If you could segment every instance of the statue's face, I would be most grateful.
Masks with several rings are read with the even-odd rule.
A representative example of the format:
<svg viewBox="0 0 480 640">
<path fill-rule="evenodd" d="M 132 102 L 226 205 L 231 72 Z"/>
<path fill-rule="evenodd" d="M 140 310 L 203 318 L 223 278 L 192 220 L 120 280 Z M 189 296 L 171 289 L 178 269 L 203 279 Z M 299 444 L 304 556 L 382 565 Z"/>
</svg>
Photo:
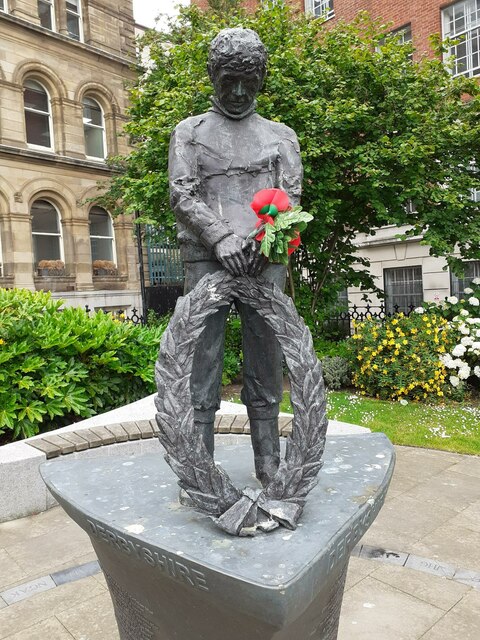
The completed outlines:
<svg viewBox="0 0 480 640">
<path fill-rule="evenodd" d="M 236 115 L 240 115 L 249 109 L 261 87 L 262 81 L 258 73 L 252 72 L 233 71 L 229 69 L 220 69 L 213 81 L 216 95 L 221 105 L 229 112 Z"/>
</svg>

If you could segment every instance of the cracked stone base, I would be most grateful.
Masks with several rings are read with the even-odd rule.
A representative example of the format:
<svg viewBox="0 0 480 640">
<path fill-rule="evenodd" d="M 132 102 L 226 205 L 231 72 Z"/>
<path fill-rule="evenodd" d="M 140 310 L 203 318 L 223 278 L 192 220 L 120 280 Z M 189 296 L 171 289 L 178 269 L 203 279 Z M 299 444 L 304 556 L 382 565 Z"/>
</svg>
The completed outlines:
<svg viewBox="0 0 480 640">
<path fill-rule="evenodd" d="M 390 442 L 381 434 L 328 438 L 318 485 L 310 494 L 299 527 L 293 532 L 283 528 L 251 538 L 232 537 L 219 531 L 210 519 L 179 503 L 176 477 L 159 455 L 142 455 L 132 459 L 102 458 L 78 460 L 60 459 L 43 464 L 42 474 L 50 490 L 70 516 L 89 533 L 110 590 L 122 640 L 261 640 L 336 640 L 345 575 L 351 550 L 373 522 L 383 503 L 393 469 L 394 455 Z M 219 442 L 215 458 L 227 471 L 238 487 L 259 487 L 253 476 L 253 454 L 249 444 L 223 445 Z"/>
</svg>

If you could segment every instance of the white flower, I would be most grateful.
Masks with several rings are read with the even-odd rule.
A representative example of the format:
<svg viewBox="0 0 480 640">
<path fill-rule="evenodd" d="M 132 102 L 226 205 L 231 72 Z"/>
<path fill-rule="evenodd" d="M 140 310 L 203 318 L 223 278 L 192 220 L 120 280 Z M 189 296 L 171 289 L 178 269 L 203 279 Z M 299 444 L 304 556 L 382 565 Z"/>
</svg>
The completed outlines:
<svg viewBox="0 0 480 640">
<path fill-rule="evenodd" d="M 458 372 L 458 376 L 461 380 L 465 380 L 468 379 L 471 374 L 471 368 L 467 365 L 465 365 L 460 368 Z"/>
<path fill-rule="evenodd" d="M 468 335 L 470 334 L 470 330 L 468 326 L 464 324 L 462 324 L 458 326 L 460 333 L 462 333 L 464 335 Z"/>
<path fill-rule="evenodd" d="M 454 296 L 449 296 L 451 297 L 447 297 L 447 302 L 453 305 L 457 304 L 458 302 L 458 298 Z"/>
<path fill-rule="evenodd" d="M 480 284 L 480 278 L 478 277 L 477 277 L 472 280 L 472 282 L 473 284 L 478 285 Z"/>
<path fill-rule="evenodd" d="M 418 307 L 414 309 L 414 312 L 419 314 L 423 314 L 425 310 L 424 309 L 423 307 Z"/>
<path fill-rule="evenodd" d="M 469 314 L 468 310 L 464 309 L 463 308 L 460 312 L 460 315 L 465 317 L 468 316 L 469 316 Z"/>
<path fill-rule="evenodd" d="M 460 343 L 466 347 L 468 347 L 473 345 L 473 340 L 470 336 L 466 336 L 461 339 Z"/>
<path fill-rule="evenodd" d="M 453 387 L 457 387 L 459 385 L 460 381 L 458 377 L 454 376 L 450 376 L 449 381 L 450 379 L 450 382 Z"/>
<path fill-rule="evenodd" d="M 408 405 L 408 401 L 406 399 L 403 399 L 399 400 L 399 403 L 403 406 L 404 406 Z"/>
<path fill-rule="evenodd" d="M 480 305 L 480 300 L 476 297 L 473 296 L 469 298 L 468 301 L 472 306 L 476 307 Z"/>
<path fill-rule="evenodd" d="M 476 329 L 475 333 L 476 335 L 476 337 L 480 337 L 480 329 Z"/>
<path fill-rule="evenodd" d="M 480 377 L 480 366 L 475 366 L 474 371 L 474 375 L 478 377 L 479 379 Z"/>
<path fill-rule="evenodd" d="M 467 288 L 464 289 L 464 293 L 468 295 L 472 294 L 473 292 L 473 290 L 472 289 L 467 287 Z"/>
<path fill-rule="evenodd" d="M 456 357 L 460 357 L 464 355 L 466 351 L 466 347 L 464 345 L 460 344 L 456 346 L 455 347 L 452 351 L 452 355 Z"/>
</svg>

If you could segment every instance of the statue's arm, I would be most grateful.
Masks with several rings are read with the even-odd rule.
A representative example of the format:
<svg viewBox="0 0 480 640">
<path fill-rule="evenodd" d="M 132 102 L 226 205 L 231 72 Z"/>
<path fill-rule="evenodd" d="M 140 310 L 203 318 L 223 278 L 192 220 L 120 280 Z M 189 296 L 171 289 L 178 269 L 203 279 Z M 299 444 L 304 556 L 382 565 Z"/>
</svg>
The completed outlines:
<svg viewBox="0 0 480 640">
<path fill-rule="evenodd" d="M 277 185 L 287 193 L 292 206 L 298 205 L 300 201 L 302 189 L 303 171 L 299 145 L 297 137 L 293 130 L 285 127 L 286 132 L 279 146 L 277 173 Z"/>
<path fill-rule="evenodd" d="M 192 127 L 184 122 L 179 124 L 171 136 L 169 152 L 169 168 L 170 202 L 177 219 L 193 232 L 208 249 L 212 249 L 221 240 L 232 234 L 231 230 L 202 199 L 199 194 L 200 184 Z"/>
<path fill-rule="evenodd" d="M 216 257 L 223 266 L 234 276 L 241 275 L 247 272 L 248 266 L 248 260 L 243 249 L 243 239 L 237 236 L 202 199 L 200 193 L 200 182 L 192 126 L 187 122 L 181 122 L 174 131 L 171 138 L 169 152 L 169 168 L 170 202 L 177 219 L 193 232 L 206 247 L 213 250 Z"/>
</svg>

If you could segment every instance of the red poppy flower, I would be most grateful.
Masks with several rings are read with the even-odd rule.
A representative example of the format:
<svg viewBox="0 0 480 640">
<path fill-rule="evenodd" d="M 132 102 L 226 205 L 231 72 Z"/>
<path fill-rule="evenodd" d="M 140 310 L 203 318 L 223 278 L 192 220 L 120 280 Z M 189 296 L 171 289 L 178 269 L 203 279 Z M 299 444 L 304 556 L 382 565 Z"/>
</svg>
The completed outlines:
<svg viewBox="0 0 480 640">
<path fill-rule="evenodd" d="M 289 246 L 288 251 L 288 255 L 291 255 L 298 247 L 301 243 L 300 233 L 296 232 L 297 234 L 296 238 L 293 239 L 289 241 L 288 246 Z"/>
<path fill-rule="evenodd" d="M 259 218 L 262 218 L 265 214 L 269 217 L 274 217 L 279 212 L 286 211 L 289 207 L 288 195 L 280 189 L 273 188 L 271 189 L 264 189 L 256 193 L 251 204 L 251 206 Z M 273 224 L 269 221 L 270 224 Z"/>
</svg>

